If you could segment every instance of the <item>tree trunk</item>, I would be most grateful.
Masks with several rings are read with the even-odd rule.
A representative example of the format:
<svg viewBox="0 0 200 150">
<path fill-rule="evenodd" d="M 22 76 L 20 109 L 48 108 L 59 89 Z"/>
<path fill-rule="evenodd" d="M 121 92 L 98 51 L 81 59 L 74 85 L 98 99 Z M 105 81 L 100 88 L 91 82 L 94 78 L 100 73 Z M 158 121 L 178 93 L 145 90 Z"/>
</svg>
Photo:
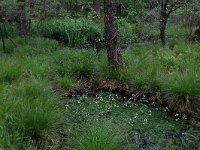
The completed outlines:
<svg viewBox="0 0 200 150">
<path fill-rule="evenodd" d="M 100 5 L 101 7 L 100 3 L 101 5 L 100 0 L 93 0 L 93 8 L 97 15 L 98 14 L 100 13 Z"/>
<path fill-rule="evenodd" d="M 3 30 L 1 24 L 0 25 L 0 31 L 2 43 L 2 46 L 4 53 L 6 49 L 5 45 L 5 42 Z"/>
<path fill-rule="evenodd" d="M 28 32 L 31 33 L 32 17 L 32 13 L 34 12 L 32 12 L 34 8 L 35 2 L 35 0 L 29 0 L 29 7 L 30 11 L 29 9 L 29 15 L 28 28 Z"/>
<path fill-rule="evenodd" d="M 22 36 L 27 36 L 28 34 L 28 19 L 26 17 L 26 13 L 25 2 L 26 4 L 25 0 L 18 0 L 18 16 L 17 23 L 19 31 L 19 35 Z"/>
<path fill-rule="evenodd" d="M 104 17 L 105 25 L 105 41 L 107 52 L 108 60 L 108 64 L 110 68 L 111 69 L 115 69 L 115 70 L 119 68 L 122 64 L 122 57 L 120 45 L 119 35 L 117 23 L 117 10 L 118 4 L 116 0 L 104 0 L 104 4 L 105 18 Z"/>
<path fill-rule="evenodd" d="M 160 22 L 160 37 L 162 44 L 163 47 L 167 46 L 166 45 L 166 27 L 168 18 L 167 9 L 167 1 L 162 1 L 161 6 Z"/>
<path fill-rule="evenodd" d="M 166 28 L 167 22 L 167 18 L 162 18 L 161 16 L 160 23 L 160 37 L 162 45 L 164 48 L 166 45 Z"/>
</svg>

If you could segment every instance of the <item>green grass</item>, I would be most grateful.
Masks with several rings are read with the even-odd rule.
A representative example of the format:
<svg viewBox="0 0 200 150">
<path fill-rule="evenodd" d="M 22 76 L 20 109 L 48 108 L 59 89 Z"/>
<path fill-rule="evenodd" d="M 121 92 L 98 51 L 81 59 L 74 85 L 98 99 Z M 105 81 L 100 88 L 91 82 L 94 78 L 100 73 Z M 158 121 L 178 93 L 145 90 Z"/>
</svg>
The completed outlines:
<svg viewBox="0 0 200 150">
<path fill-rule="evenodd" d="M 119 83 L 125 84 L 130 84 L 132 89 L 142 91 L 150 90 L 154 92 L 158 92 L 166 96 L 160 98 L 164 101 L 167 99 L 168 103 L 172 103 L 181 101 L 185 105 L 181 105 L 184 109 L 181 110 L 185 113 L 187 108 L 187 104 L 184 98 L 180 100 L 179 98 L 174 98 L 180 95 L 179 97 L 185 97 L 189 96 L 190 104 L 193 103 L 199 102 L 199 88 L 198 83 L 200 79 L 198 75 L 200 71 L 198 66 L 200 53 L 198 51 L 199 47 L 199 43 L 180 42 L 175 45 L 173 50 L 160 48 L 159 45 L 152 46 L 152 45 L 140 47 L 134 49 L 130 49 L 126 50 L 123 54 L 124 64 L 124 68 L 118 72 L 113 72 L 108 70 L 107 64 L 107 60 L 105 52 L 103 52 L 97 55 L 92 52 L 88 51 L 82 51 L 71 49 L 64 52 L 57 57 L 59 58 L 55 63 L 58 76 L 64 77 L 65 75 L 70 76 L 75 76 L 79 78 L 85 77 L 90 78 L 96 79 L 98 78 L 115 80 Z M 182 112 L 178 111 L 180 113 Z"/>
<path fill-rule="evenodd" d="M 82 47 L 95 46 L 94 44 L 100 40 L 102 36 L 101 34 L 101 30 L 100 26 L 95 23 L 91 21 L 85 20 L 81 19 L 83 20 L 65 19 L 67 20 L 53 20 L 42 23 L 39 27 L 38 34 L 44 37 L 54 39 L 60 42 L 65 44 L 70 47 Z"/>
<path fill-rule="evenodd" d="M 185 125 L 180 122 L 177 122 L 170 118 L 166 117 L 166 112 L 159 108 L 151 108 L 141 103 L 136 104 L 129 102 L 119 102 L 120 99 L 113 94 L 107 93 L 101 93 L 94 98 L 83 96 L 78 99 L 73 99 L 69 101 L 66 105 L 66 111 L 65 113 L 67 117 L 65 121 L 65 130 L 69 137 L 65 140 L 70 147 L 75 148 L 78 146 L 79 149 L 97 149 L 139 149 L 142 147 L 148 149 L 151 144 L 156 148 L 161 149 L 169 147 L 177 148 L 186 146 L 195 148 L 195 143 L 198 144 L 195 140 L 189 144 L 185 145 L 183 144 L 189 142 L 189 139 L 182 137 L 183 142 L 177 138 L 182 131 L 187 130 Z M 110 140 L 103 141 L 108 138 Z M 112 141 L 108 143 L 107 141 Z"/>
<path fill-rule="evenodd" d="M 55 128 L 59 125 L 60 120 L 59 101 L 58 103 L 59 96 L 52 92 L 52 86 L 47 79 L 49 78 L 49 73 L 51 70 L 50 64 L 54 58 L 49 58 L 50 55 L 58 50 L 59 46 L 56 41 L 29 38 L 25 39 L 15 38 L 14 41 L 18 47 L 15 47 L 11 54 L 3 54 L 0 62 L 1 66 L 0 75 L 0 140 L 0 149 L 33 149 L 40 148 L 46 146 L 56 147 L 57 139 L 52 137 L 55 133 Z"/>
<path fill-rule="evenodd" d="M 118 149 L 120 144 L 120 140 L 118 136 L 117 137 L 117 132 L 118 132 L 111 123 L 107 123 L 104 122 L 96 124 L 95 123 L 90 126 L 88 126 L 85 132 L 81 137 L 80 134 L 77 138 L 75 144 L 77 141 L 77 148 L 75 149 L 80 150 L 116 150 Z"/>
<path fill-rule="evenodd" d="M 64 131 L 67 135 L 64 146 L 77 149 L 91 149 L 97 145 L 101 145 L 103 149 L 117 149 L 119 145 L 123 149 L 138 149 L 142 146 L 148 149 L 150 143 L 159 149 L 168 146 L 173 149 L 177 148 L 190 146 L 194 148 L 199 136 L 199 132 L 191 133 L 194 129 L 188 130 L 185 125 L 165 116 L 168 114 L 161 109 L 152 108 L 140 103 L 135 104 L 131 102 L 123 103 L 121 98 L 108 94 L 88 98 L 78 96 L 77 99 L 66 100 L 64 108 L 59 105 L 60 97 L 52 90 L 60 87 L 66 90 L 74 90 L 80 87 L 80 80 L 87 79 L 113 80 L 119 84 L 129 84 L 129 90 L 133 90 L 138 92 L 151 91 L 161 95 L 161 101 L 167 101 L 169 108 L 179 115 L 183 115 L 189 113 L 193 110 L 198 113 L 200 99 L 199 94 L 199 75 L 200 71 L 199 66 L 200 61 L 199 43 L 191 43 L 183 41 L 173 44 L 173 50 L 160 48 L 160 45 L 148 45 L 127 49 L 123 54 L 124 64 L 124 68 L 117 72 L 110 72 L 107 66 L 107 61 L 106 52 L 103 51 L 98 54 L 89 49 L 85 50 L 62 48 L 56 41 L 42 38 L 13 38 L 16 45 L 11 53 L 5 53 L 0 50 L 0 63 L 1 67 L 0 72 L 0 149 L 30 149 L 34 147 L 41 148 L 41 146 L 57 148 L 59 139 L 55 135 L 61 121 L 64 122 Z M 183 131 L 191 135 L 184 136 L 182 142 L 177 137 Z M 104 140 L 108 138 L 111 142 L 108 143 Z"/>
<path fill-rule="evenodd" d="M 17 145 L 26 146 L 25 142 L 32 141 L 37 144 L 45 140 L 46 133 L 51 133 L 58 123 L 59 119 L 58 103 L 56 102 L 57 98 L 52 94 L 49 85 L 43 81 L 32 81 L 28 80 L 23 82 L 16 86 L 11 86 L 4 89 L 3 97 L 1 100 L 1 107 L 2 112 L 0 124 L 4 125 L 2 131 L 7 131 L 8 137 L 4 137 L 9 139 L 2 139 L 8 142 L 6 145 L 10 148 Z M 17 135 L 18 142 L 9 144 L 14 139 L 12 139 L 15 134 Z"/>
<path fill-rule="evenodd" d="M 78 87 L 77 83 L 74 82 L 69 76 L 65 75 L 63 78 L 59 79 L 58 83 L 59 81 L 59 86 L 68 90 L 71 89 L 76 89 Z"/>
<path fill-rule="evenodd" d="M 0 71 L 0 82 L 3 82 L 12 83 L 13 81 L 17 81 L 15 80 L 19 79 L 22 74 L 22 66 L 20 64 L 19 65 L 17 61 L 13 60 L 9 61 L 5 59 L 4 59 L 0 61 L 1 70 Z"/>
</svg>

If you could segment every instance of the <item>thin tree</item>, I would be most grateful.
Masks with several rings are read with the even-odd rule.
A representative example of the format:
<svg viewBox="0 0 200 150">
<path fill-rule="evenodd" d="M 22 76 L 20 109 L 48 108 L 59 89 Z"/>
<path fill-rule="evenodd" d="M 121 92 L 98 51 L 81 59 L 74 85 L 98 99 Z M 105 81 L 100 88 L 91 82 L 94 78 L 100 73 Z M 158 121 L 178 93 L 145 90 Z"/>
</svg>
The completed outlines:
<svg viewBox="0 0 200 150">
<path fill-rule="evenodd" d="M 122 55 L 120 45 L 119 33 L 117 23 L 117 12 L 118 4 L 117 0 L 104 0 L 104 11 L 105 15 L 104 19 L 105 25 L 105 41 L 107 52 L 108 60 L 108 64 L 111 70 L 112 69 L 118 69 L 122 64 Z"/>
<path fill-rule="evenodd" d="M 93 0 L 93 8 L 96 14 L 99 14 L 100 12 L 100 7 L 101 5 L 100 0 Z"/>
<path fill-rule="evenodd" d="M 35 0 L 31 0 L 27 1 L 29 2 L 29 15 L 28 28 L 30 34 L 31 31 L 32 17 L 32 15 L 35 3 Z"/>
<path fill-rule="evenodd" d="M 185 5 L 191 1 L 192 0 L 158 0 L 158 1 L 160 5 L 160 38 L 163 46 L 165 47 L 166 45 L 166 29 L 167 23 L 171 13 L 175 11 Z"/>
<path fill-rule="evenodd" d="M 17 6 L 18 4 L 17 12 L 18 16 L 17 14 L 17 23 L 19 31 L 19 35 L 22 36 L 27 36 L 28 34 L 28 20 L 26 16 L 26 0 L 18 0 L 17 3 L 18 1 Z"/>
</svg>

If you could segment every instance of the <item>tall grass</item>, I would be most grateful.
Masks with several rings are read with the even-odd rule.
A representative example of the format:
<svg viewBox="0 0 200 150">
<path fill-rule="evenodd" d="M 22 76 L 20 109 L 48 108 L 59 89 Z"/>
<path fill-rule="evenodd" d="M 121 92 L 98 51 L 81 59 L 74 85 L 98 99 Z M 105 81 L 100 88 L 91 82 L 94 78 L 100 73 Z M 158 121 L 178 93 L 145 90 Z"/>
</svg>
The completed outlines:
<svg viewBox="0 0 200 150">
<path fill-rule="evenodd" d="M 18 64 L 18 61 L 12 60 L 13 61 L 9 61 L 4 59 L 0 61 L 0 67 L 1 65 L 0 74 L 0 82 L 3 82 L 12 83 L 12 82 L 17 80 L 18 79 L 19 79 L 23 72 L 22 73 L 22 68 L 21 64 Z"/>
<path fill-rule="evenodd" d="M 71 47 L 82 47 L 95 46 L 94 44 L 101 40 L 102 35 L 101 34 L 101 27 L 93 22 L 92 21 L 84 20 L 78 20 L 69 19 L 65 20 L 53 20 L 42 23 L 39 27 L 39 34 L 43 36 L 44 37 L 54 39 Z"/>
<path fill-rule="evenodd" d="M 98 125 L 94 123 L 94 124 L 89 127 L 86 129 L 85 134 L 82 135 L 80 139 L 80 137 L 77 137 L 77 143 L 75 143 L 77 146 L 77 150 L 117 150 L 119 147 L 120 141 L 121 143 L 118 133 L 114 130 L 116 129 L 111 128 L 112 125 L 108 123 L 103 123 L 100 125 Z"/>
<path fill-rule="evenodd" d="M 68 51 L 60 55 L 56 61 L 56 70 L 59 75 L 63 76 L 66 74 L 71 75 L 75 75 L 79 77 L 91 77 L 93 74 L 96 66 L 95 65 L 98 61 L 97 62 L 98 57 L 94 53 L 87 51 L 82 52 L 78 50 L 77 50 L 69 49 L 71 50 L 66 50 Z"/>
<path fill-rule="evenodd" d="M 200 84 L 199 71 L 198 73 L 193 70 L 190 70 L 190 72 L 179 73 L 175 74 L 164 84 L 163 91 L 165 94 L 166 99 L 168 100 L 169 106 L 171 109 L 178 113 L 188 115 L 188 114 L 192 114 L 195 112 L 197 112 L 200 107 L 200 103 L 199 105 L 200 99 Z"/>
<path fill-rule="evenodd" d="M 29 140 L 33 141 L 33 143 L 43 143 L 40 141 L 45 141 L 45 135 L 53 130 L 58 121 L 59 116 L 56 99 L 54 95 L 52 95 L 51 90 L 48 84 L 44 82 L 35 80 L 30 82 L 26 81 L 21 83 L 16 87 L 9 87 L 4 90 L 3 94 L 3 98 L 1 99 L 2 113 L 1 117 L 2 119 L 0 123 L 2 125 L 4 125 L 2 130 L 8 135 L 2 138 L 4 142 L 6 137 L 8 141 L 7 146 L 11 148 L 14 143 L 8 144 L 13 141 L 12 136 L 17 135 L 17 140 L 15 145 L 19 145 L 21 146 L 26 145 Z"/>
<path fill-rule="evenodd" d="M 60 47 L 56 41 L 50 40 L 46 40 L 39 38 L 34 39 L 32 38 L 15 38 L 13 40 L 17 46 L 13 48 L 12 54 L 7 54 L 1 55 L 0 66 L 1 64 L 0 75 L 0 149 L 40 149 L 45 146 L 50 145 L 54 146 L 54 143 L 49 141 L 49 137 L 54 134 L 54 130 L 60 121 L 60 112 L 58 108 L 59 103 L 57 102 L 58 96 L 53 93 L 51 85 L 46 80 L 51 67 L 50 63 L 54 59 L 53 57 L 49 58 L 49 57 L 53 52 L 57 51 Z M 58 140 L 54 138 L 50 138 L 51 141 Z"/>
</svg>

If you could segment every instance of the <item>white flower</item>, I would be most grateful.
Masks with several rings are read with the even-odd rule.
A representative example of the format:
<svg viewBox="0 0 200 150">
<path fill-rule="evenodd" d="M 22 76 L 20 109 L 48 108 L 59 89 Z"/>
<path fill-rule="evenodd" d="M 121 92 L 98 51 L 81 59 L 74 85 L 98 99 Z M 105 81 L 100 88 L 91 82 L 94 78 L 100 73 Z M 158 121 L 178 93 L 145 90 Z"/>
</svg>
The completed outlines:
<svg viewBox="0 0 200 150">
<path fill-rule="evenodd" d="M 177 114 L 176 112 L 175 117 L 179 116 L 178 112 Z"/>
</svg>

